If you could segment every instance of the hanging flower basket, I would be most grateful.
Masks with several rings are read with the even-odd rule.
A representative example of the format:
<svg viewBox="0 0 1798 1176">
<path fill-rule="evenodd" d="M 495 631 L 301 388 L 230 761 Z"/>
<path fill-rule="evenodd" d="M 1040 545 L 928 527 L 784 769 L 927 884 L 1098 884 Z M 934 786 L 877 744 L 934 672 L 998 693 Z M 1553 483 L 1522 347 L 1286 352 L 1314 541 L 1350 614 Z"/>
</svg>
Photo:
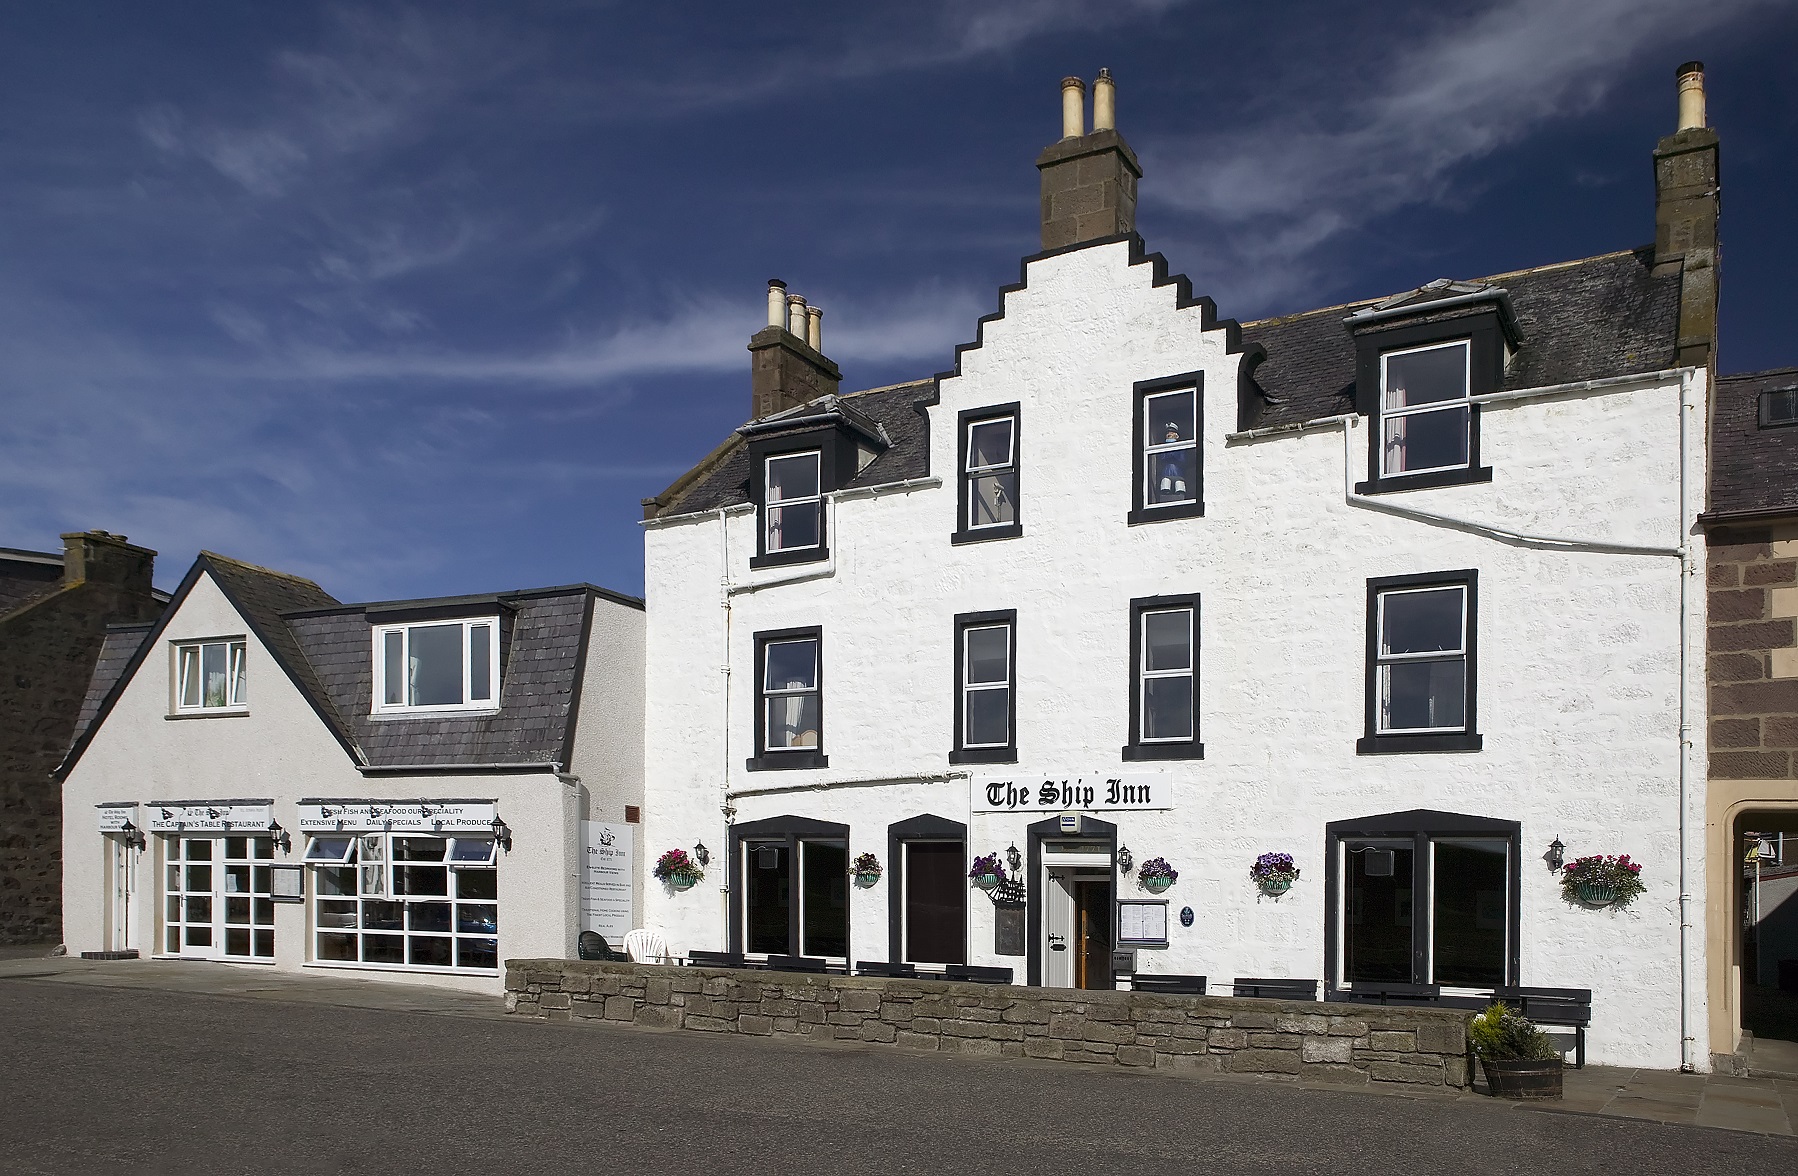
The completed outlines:
<svg viewBox="0 0 1798 1176">
<path fill-rule="evenodd" d="M 685 850 L 676 848 L 665 852 L 658 860 L 652 872 L 654 876 L 676 890 L 683 891 L 689 889 L 704 878 L 704 869 L 689 856 Z"/>
<path fill-rule="evenodd" d="M 983 890 L 989 891 L 993 890 L 1006 880 L 1006 873 L 997 853 L 991 853 L 975 858 L 971 865 L 969 877 L 973 884 Z"/>
<path fill-rule="evenodd" d="M 1138 880 L 1141 886 L 1150 893 L 1159 894 L 1169 889 L 1178 878 L 1178 871 L 1162 857 L 1157 857 L 1144 862 L 1138 872 Z"/>
<path fill-rule="evenodd" d="M 860 888 L 870 888 L 876 884 L 881 876 L 883 868 L 877 856 L 872 853 L 863 853 L 856 858 L 851 868 L 851 872 L 854 876 L 856 885 Z"/>
<path fill-rule="evenodd" d="M 1259 856 L 1248 872 L 1263 894 L 1275 897 L 1285 894 L 1299 877 L 1301 871 L 1290 854 L 1269 851 Z"/>
<path fill-rule="evenodd" d="M 1641 866 L 1626 855 L 1596 855 L 1579 858 L 1564 867 L 1561 882 L 1564 898 L 1592 907 L 1625 906 L 1646 891 L 1639 877 Z"/>
</svg>

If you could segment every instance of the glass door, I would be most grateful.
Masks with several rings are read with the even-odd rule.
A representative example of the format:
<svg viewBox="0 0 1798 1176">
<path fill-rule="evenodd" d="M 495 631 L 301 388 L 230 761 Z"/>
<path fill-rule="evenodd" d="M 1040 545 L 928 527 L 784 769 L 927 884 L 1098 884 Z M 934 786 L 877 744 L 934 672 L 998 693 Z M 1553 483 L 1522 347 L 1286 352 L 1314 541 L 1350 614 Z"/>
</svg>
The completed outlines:
<svg viewBox="0 0 1798 1176">
<path fill-rule="evenodd" d="M 237 836 L 217 837 L 166 837 L 164 935 L 165 954 L 207 959 L 272 959 L 274 954 L 273 901 L 271 891 L 272 842 L 267 837 Z"/>
</svg>

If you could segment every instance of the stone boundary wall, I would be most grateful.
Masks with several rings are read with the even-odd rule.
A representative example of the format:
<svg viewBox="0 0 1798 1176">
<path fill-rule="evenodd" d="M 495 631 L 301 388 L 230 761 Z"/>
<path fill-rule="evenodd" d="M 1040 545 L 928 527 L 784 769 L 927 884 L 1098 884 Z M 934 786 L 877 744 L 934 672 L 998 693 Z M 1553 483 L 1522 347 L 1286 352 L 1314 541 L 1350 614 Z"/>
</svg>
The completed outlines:
<svg viewBox="0 0 1798 1176">
<path fill-rule="evenodd" d="M 901 1048 L 984 1057 L 1020 1057 L 1151 1069 L 1292 1077 L 1340 1083 L 1465 1088 L 1469 1083 L 1465 1026 L 1471 1014 L 1457 1010 L 985 985 L 969 983 L 540 959 L 506 961 L 506 1011 L 551 1020 L 583 1019 L 656 1028 L 886 1044 Z"/>
</svg>

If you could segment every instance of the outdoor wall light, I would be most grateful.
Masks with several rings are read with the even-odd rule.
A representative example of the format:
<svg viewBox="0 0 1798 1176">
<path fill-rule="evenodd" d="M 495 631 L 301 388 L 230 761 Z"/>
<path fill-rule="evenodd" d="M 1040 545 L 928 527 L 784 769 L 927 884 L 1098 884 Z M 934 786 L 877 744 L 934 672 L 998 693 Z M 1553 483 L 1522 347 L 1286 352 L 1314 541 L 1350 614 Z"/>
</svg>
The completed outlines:
<svg viewBox="0 0 1798 1176">
<path fill-rule="evenodd" d="M 500 817 L 496 815 L 492 822 L 492 833 L 497 844 L 509 853 L 512 849 L 512 831 Z"/>
<path fill-rule="evenodd" d="M 695 845 L 693 853 L 694 858 L 702 867 L 708 865 L 710 860 L 710 852 L 702 841 Z"/>
<path fill-rule="evenodd" d="M 147 849 L 147 840 L 143 830 L 127 819 L 120 830 L 126 848 L 141 851 Z"/>
<path fill-rule="evenodd" d="M 1126 844 L 1120 848 L 1117 854 L 1117 862 L 1120 872 L 1127 875 L 1131 872 L 1134 864 L 1133 855 Z"/>
<path fill-rule="evenodd" d="M 291 837 L 276 820 L 272 820 L 266 832 L 273 845 L 285 854 L 291 851 Z"/>
<path fill-rule="evenodd" d="M 1006 857 L 1008 864 L 1014 875 L 1021 869 L 1022 861 L 1022 856 L 1014 842 L 1007 848 Z"/>
<path fill-rule="evenodd" d="M 1554 872 L 1560 871 L 1564 865 L 1565 845 L 1557 836 L 1548 849 L 1544 857 L 1549 869 Z"/>
</svg>

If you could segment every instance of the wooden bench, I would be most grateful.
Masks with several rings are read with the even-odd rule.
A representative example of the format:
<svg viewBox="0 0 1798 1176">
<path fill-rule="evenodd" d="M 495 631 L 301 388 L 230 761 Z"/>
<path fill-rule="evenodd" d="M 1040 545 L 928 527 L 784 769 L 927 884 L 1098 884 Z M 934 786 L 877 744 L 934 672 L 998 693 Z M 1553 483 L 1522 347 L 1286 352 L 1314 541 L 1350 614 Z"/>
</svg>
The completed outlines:
<svg viewBox="0 0 1798 1176">
<path fill-rule="evenodd" d="M 1132 991 L 1159 993 L 1206 995 L 1207 978 L 1203 976 L 1171 974 L 1147 974 L 1135 973 L 1129 978 Z"/>
<path fill-rule="evenodd" d="M 1232 985 L 1232 994 L 1239 997 L 1307 1001 L 1316 1002 L 1320 981 L 1313 979 L 1253 978 L 1236 978 Z"/>
<path fill-rule="evenodd" d="M 692 950 L 687 953 L 687 963 L 691 966 L 738 969 L 743 969 L 748 966 L 744 955 L 739 953 L 699 950 Z"/>
<path fill-rule="evenodd" d="M 894 978 L 918 978 L 917 966 L 912 963 L 873 961 L 857 961 L 855 965 L 855 974 L 859 976 L 876 976 Z"/>
<path fill-rule="evenodd" d="M 1585 1033 L 1591 1022 L 1591 990 L 1513 986 L 1495 988 L 1493 999 L 1504 1003 L 1536 1024 L 1572 1028 L 1575 1032 L 1575 1068 L 1583 1068 L 1585 1061 Z"/>
<path fill-rule="evenodd" d="M 767 970 L 784 972 L 822 974 L 828 971 L 828 961 L 821 957 L 809 957 L 782 954 L 768 956 L 764 966 Z"/>
<path fill-rule="evenodd" d="M 1013 983 L 1013 969 L 1004 967 L 976 966 L 952 964 L 946 965 L 944 975 L 946 980 L 1008 985 Z"/>
</svg>

